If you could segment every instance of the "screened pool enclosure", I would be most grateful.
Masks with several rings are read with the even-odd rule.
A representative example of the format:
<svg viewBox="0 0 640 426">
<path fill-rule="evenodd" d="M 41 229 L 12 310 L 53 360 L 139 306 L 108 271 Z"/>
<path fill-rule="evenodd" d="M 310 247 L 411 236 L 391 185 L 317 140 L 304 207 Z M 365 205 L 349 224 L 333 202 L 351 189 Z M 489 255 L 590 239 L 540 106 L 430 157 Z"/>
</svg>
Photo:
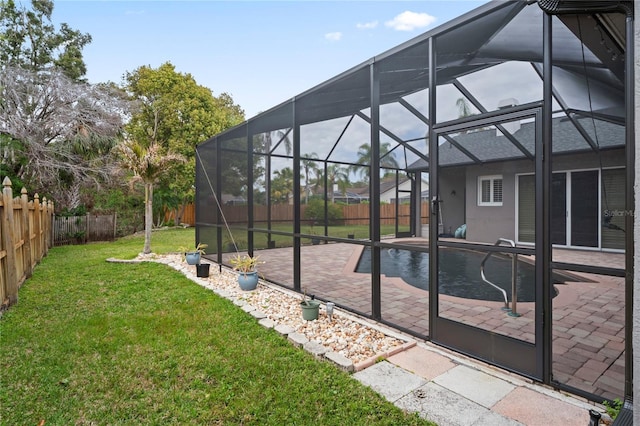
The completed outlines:
<svg viewBox="0 0 640 426">
<path fill-rule="evenodd" d="M 633 93 L 633 58 L 625 47 L 633 45 L 633 17 L 623 2 L 596 2 L 599 9 L 588 11 L 591 2 L 568 1 L 492 2 L 367 61 L 197 146 L 196 239 L 209 245 L 208 258 L 225 265 L 236 251 L 260 254 L 265 279 L 282 286 L 307 293 L 351 311 L 530 378 L 598 401 L 631 396 L 630 330 L 633 245 L 633 113 L 627 103 Z M 463 276 L 452 278 L 451 266 Z M 500 261 L 507 272 L 497 273 Z"/>
</svg>

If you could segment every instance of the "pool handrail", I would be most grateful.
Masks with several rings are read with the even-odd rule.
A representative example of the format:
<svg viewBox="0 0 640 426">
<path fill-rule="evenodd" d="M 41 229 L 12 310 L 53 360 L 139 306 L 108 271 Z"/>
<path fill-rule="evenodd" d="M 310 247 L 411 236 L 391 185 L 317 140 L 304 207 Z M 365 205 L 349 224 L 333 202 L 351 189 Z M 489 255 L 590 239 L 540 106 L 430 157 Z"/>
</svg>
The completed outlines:
<svg viewBox="0 0 640 426">
<path fill-rule="evenodd" d="M 503 294 L 505 305 L 504 309 L 510 311 L 514 314 L 516 314 L 516 272 L 515 268 L 517 267 L 517 254 L 513 253 L 512 276 L 513 306 L 511 310 L 509 307 L 508 299 L 506 291 L 493 283 L 486 278 L 484 271 L 486 261 L 495 253 L 491 251 L 486 254 L 481 263 L 480 268 L 481 276 L 482 280 L 498 290 Z M 511 245 L 511 247 L 516 247 L 515 241 L 504 238 L 499 238 L 494 244 L 494 246 L 498 246 L 503 243 L 507 243 Z"/>
</svg>

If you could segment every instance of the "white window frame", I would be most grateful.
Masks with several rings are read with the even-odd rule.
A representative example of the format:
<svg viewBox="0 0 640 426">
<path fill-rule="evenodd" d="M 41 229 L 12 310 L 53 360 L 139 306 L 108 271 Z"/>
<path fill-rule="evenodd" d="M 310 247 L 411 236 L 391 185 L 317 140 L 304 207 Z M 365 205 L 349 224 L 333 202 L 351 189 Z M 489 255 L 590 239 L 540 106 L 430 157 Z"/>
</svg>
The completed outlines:
<svg viewBox="0 0 640 426">
<path fill-rule="evenodd" d="M 478 176 L 477 183 L 477 206 L 503 206 L 503 200 L 495 201 L 494 188 L 494 181 L 498 180 L 502 181 L 503 188 L 502 195 L 502 200 L 504 197 L 504 181 L 502 175 L 488 175 L 484 176 Z M 490 201 L 486 202 L 482 200 L 482 184 L 487 181 L 491 182 L 490 183 Z"/>
</svg>

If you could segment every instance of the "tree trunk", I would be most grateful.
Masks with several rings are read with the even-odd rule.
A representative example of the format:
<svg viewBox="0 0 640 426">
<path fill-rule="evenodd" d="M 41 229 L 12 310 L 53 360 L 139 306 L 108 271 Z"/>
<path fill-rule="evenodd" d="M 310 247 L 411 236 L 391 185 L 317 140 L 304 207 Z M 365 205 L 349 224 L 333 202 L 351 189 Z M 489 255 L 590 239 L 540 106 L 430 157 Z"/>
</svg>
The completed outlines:
<svg viewBox="0 0 640 426">
<path fill-rule="evenodd" d="M 183 201 L 183 202 L 180 207 L 176 210 L 175 221 L 174 225 L 179 225 L 184 222 L 183 221 L 184 214 L 186 207 L 186 201 Z"/>
<path fill-rule="evenodd" d="M 151 253 L 151 237 L 153 222 L 152 210 L 153 190 L 153 183 L 145 183 L 145 239 L 143 253 L 147 254 Z"/>
</svg>

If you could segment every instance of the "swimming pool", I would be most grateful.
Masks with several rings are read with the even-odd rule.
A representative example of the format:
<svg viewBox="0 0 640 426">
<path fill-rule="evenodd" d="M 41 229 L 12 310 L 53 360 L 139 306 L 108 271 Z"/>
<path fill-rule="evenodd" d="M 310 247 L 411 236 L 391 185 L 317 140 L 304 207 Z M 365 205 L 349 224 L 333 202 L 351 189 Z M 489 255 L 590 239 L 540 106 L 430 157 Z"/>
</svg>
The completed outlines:
<svg viewBox="0 0 640 426">
<path fill-rule="evenodd" d="M 471 250 L 446 248 L 439 251 L 439 293 L 447 295 L 471 299 L 503 302 L 504 298 L 501 292 L 482 281 L 480 274 L 480 265 L 486 253 Z M 381 273 L 389 277 L 398 277 L 407 283 L 417 288 L 429 290 L 429 253 L 399 249 L 381 249 Z M 511 301 L 511 272 L 512 262 L 511 257 L 493 256 L 485 263 L 485 272 L 486 278 L 506 291 Z M 518 297 L 518 302 L 533 302 L 535 298 L 535 275 L 534 266 L 524 261 L 519 261 L 516 285 Z M 355 272 L 371 273 L 371 249 L 365 246 Z M 565 281 L 556 277 L 557 282 Z"/>
</svg>

